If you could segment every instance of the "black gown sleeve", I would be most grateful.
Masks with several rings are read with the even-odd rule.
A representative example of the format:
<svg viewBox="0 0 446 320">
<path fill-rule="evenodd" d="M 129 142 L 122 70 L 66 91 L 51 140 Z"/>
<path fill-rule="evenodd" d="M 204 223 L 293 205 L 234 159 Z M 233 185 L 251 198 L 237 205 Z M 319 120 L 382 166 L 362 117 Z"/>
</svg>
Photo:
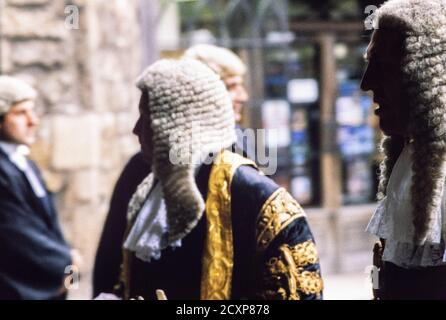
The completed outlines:
<svg viewBox="0 0 446 320">
<path fill-rule="evenodd" d="M 114 287 L 118 282 L 122 257 L 122 243 L 127 222 L 126 217 L 128 204 L 137 187 L 150 172 L 150 167 L 145 161 L 141 152 L 139 152 L 130 159 L 120 176 L 113 192 L 109 210 L 103 230 L 96 255 L 93 277 L 93 291 L 94 297 L 103 292 L 112 292 Z"/>
<path fill-rule="evenodd" d="M 231 185 L 232 197 L 234 244 L 234 257 L 233 298 L 284 299 L 282 300 L 301 299 L 322 299 L 323 282 L 321 276 L 319 261 L 314 239 L 304 211 L 286 190 L 278 186 L 270 179 L 251 166 L 242 166 L 236 171 Z"/>
</svg>

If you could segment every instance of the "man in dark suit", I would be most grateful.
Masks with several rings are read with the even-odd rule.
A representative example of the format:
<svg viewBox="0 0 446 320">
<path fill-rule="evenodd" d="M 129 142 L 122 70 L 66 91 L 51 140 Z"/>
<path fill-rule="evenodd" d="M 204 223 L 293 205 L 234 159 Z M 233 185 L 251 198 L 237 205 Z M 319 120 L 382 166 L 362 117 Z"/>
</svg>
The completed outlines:
<svg viewBox="0 0 446 320">
<path fill-rule="evenodd" d="M 36 130 L 39 120 L 34 109 L 34 100 L 36 96 L 34 89 L 21 80 L 7 76 L 0 76 L 0 299 L 63 299 L 66 294 L 65 280 L 71 264 L 71 255 L 70 250 L 63 237 L 52 200 L 38 169 L 26 156 L 29 151 L 28 147 L 34 143 L 36 135 Z"/>
</svg>

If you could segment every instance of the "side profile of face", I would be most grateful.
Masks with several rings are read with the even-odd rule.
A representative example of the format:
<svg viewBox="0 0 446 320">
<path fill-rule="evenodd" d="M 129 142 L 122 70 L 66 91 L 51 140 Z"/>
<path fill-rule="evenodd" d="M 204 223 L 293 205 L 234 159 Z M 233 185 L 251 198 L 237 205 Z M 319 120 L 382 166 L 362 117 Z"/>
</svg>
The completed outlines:
<svg viewBox="0 0 446 320">
<path fill-rule="evenodd" d="M 139 104 L 139 111 L 140 115 L 134 127 L 133 132 L 138 138 L 139 142 L 141 146 L 141 150 L 143 154 L 146 161 L 150 164 L 152 163 L 152 152 L 153 147 L 152 138 L 153 135 L 152 130 L 150 123 L 150 115 L 147 105 L 148 107 L 149 98 L 148 94 L 145 90 L 141 96 Z"/>
<path fill-rule="evenodd" d="M 243 77 L 238 75 L 234 76 L 230 76 L 223 79 L 223 81 L 229 93 L 232 104 L 234 110 L 236 124 L 237 123 L 241 122 L 242 118 L 242 110 L 244 105 L 248 100 L 249 97 L 243 83 Z"/>
<path fill-rule="evenodd" d="M 35 103 L 31 100 L 27 100 L 14 104 L 10 109 L 3 117 L 3 119 L 0 123 L 0 140 L 8 142 L 30 146 L 34 143 L 36 139 L 37 127 L 39 123 L 39 119 L 35 111 Z"/>
<path fill-rule="evenodd" d="M 361 83 L 361 89 L 365 91 L 373 91 L 373 100 L 378 107 L 374 112 L 379 118 L 379 125 L 384 134 L 391 135 L 408 136 L 408 123 L 409 115 L 407 94 L 405 93 L 402 82 L 402 71 L 401 67 L 402 57 L 403 38 L 401 34 L 395 31 L 378 29 L 373 34 L 365 55 L 368 64 Z"/>
</svg>

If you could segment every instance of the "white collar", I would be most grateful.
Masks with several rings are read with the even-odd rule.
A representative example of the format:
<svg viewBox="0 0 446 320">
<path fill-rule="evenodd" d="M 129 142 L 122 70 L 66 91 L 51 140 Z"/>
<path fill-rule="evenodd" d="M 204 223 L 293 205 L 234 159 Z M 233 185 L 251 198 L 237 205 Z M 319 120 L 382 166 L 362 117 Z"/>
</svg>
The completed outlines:
<svg viewBox="0 0 446 320">
<path fill-rule="evenodd" d="M 26 156 L 28 155 L 30 151 L 29 149 L 26 145 L 13 143 L 12 142 L 0 141 L 0 148 L 10 157 L 16 154 L 23 155 L 21 156 Z"/>
<path fill-rule="evenodd" d="M 389 179 L 386 191 L 386 196 L 380 201 L 376 210 L 367 228 L 368 232 L 376 235 L 381 238 L 393 240 L 397 242 L 413 244 L 414 232 L 413 219 L 411 214 L 413 210 L 411 189 L 413 176 L 412 163 L 413 145 L 407 144 L 402 151 L 393 168 Z M 442 201 L 440 206 L 436 208 L 432 217 L 431 226 L 428 232 L 426 241 L 422 243 L 440 244 L 446 233 L 446 229 L 443 230 L 443 222 L 446 218 L 446 184 L 442 192 Z"/>
<path fill-rule="evenodd" d="M 25 171 L 27 169 L 28 165 L 27 159 L 26 157 L 29 153 L 29 148 L 25 145 L 18 144 L 2 141 L 0 141 L 0 147 L 7 155 L 10 161 L 16 165 L 21 171 Z"/>
<path fill-rule="evenodd" d="M 161 256 L 161 251 L 170 246 L 174 248 L 181 246 L 181 239 L 174 242 L 168 242 L 168 234 L 170 229 L 170 225 L 167 216 L 167 210 L 160 181 L 156 181 L 154 185 L 149 192 L 148 198 L 140 210 L 136 219 L 124 243 L 124 248 L 131 251 L 135 252 L 136 257 L 144 261 L 149 262 L 153 259 L 158 260 Z"/>
<path fill-rule="evenodd" d="M 25 145 L 18 144 L 2 141 L 0 141 L 0 147 L 7 155 L 9 159 L 20 171 L 24 172 L 36 196 L 40 198 L 45 197 L 46 193 L 45 187 L 41 183 L 35 173 L 30 167 L 26 156 L 29 154 L 29 148 Z"/>
</svg>

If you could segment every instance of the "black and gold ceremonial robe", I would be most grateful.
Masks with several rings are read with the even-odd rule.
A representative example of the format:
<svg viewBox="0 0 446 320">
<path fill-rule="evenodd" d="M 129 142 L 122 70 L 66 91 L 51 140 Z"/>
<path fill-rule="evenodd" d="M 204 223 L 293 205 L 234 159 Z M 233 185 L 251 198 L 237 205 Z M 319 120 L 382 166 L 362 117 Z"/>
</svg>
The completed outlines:
<svg viewBox="0 0 446 320">
<path fill-rule="evenodd" d="M 149 263 L 141 261 L 128 251 L 124 251 L 121 279 L 123 294 L 126 298 L 141 296 L 146 299 L 156 299 L 156 289 L 163 289 L 169 299 L 277 299 L 282 300 L 321 299 L 323 286 L 318 257 L 314 240 L 303 209 L 290 195 L 285 189 L 279 187 L 270 179 L 259 172 L 253 162 L 229 151 L 222 151 L 217 160 L 211 165 L 202 165 L 196 179 L 197 185 L 206 202 L 205 213 L 198 224 L 182 241 L 181 247 L 163 249 L 160 260 L 153 260 Z"/>
</svg>

